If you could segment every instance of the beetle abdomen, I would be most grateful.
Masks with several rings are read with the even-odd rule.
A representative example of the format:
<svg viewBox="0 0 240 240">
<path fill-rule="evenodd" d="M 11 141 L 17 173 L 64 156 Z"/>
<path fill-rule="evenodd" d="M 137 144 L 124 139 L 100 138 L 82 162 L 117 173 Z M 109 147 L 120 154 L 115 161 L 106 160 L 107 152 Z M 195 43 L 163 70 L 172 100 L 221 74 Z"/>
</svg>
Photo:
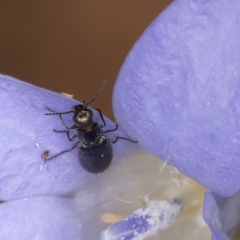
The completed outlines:
<svg viewBox="0 0 240 240">
<path fill-rule="evenodd" d="M 111 163 L 113 156 L 113 152 L 111 144 L 109 140 L 110 139 L 104 138 L 100 144 L 98 144 L 91 146 L 83 147 L 85 146 L 80 147 L 78 153 L 78 158 L 81 166 L 87 171 L 91 173 L 100 173 L 104 171 L 108 168 Z"/>
</svg>

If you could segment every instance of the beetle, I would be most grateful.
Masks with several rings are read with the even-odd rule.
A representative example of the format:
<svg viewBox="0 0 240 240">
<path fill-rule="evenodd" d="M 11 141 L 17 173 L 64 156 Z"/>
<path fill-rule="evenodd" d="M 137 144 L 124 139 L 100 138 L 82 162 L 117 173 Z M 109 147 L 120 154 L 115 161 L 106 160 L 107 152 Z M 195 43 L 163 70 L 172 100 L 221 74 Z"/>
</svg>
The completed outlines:
<svg viewBox="0 0 240 240">
<path fill-rule="evenodd" d="M 69 141 L 73 141 L 78 140 L 72 147 L 71 149 L 65 150 L 54 156 L 49 157 L 49 151 L 44 151 L 42 154 L 42 158 L 46 161 L 53 159 L 64 153 L 69 152 L 77 148 L 78 150 L 78 159 L 81 166 L 87 171 L 95 174 L 103 172 L 110 166 L 113 157 L 113 153 L 112 144 L 116 143 L 120 139 L 135 143 L 139 142 L 131 139 L 118 136 L 113 140 L 104 135 L 105 133 L 110 132 L 116 131 L 118 128 L 118 124 L 113 130 L 102 131 L 102 129 L 106 124 L 103 116 L 100 109 L 96 109 L 99 114 L 103 124 L 102 125 L 97 122 L 94 122 L 93 117 L 93 111 L 88 107 L 91 102 L 93 102 L 100 93 L 105 85 L 107 81 L 104 80 L 96 94 L 86 103 L 82 101 L 84 103 L 73 106 L 72 111 L 62 112 L 58 112 L 51 109 L 47 107 L 44 107 L 52 113 L 47 113 L 44 115 L 59 115 L 60 119 L 64 126 L 65 126 L 66 130 L 57 130 L 53 129 L 54 132 L 61 133 L 66 133 Z M 74 124 L 70 126 L 66 125 L 61 115 L 73 113 L 73 120 Z M 70 137 L 70 130 L 75 128 L 76 134 L 72 137 Z"/>
</svg>

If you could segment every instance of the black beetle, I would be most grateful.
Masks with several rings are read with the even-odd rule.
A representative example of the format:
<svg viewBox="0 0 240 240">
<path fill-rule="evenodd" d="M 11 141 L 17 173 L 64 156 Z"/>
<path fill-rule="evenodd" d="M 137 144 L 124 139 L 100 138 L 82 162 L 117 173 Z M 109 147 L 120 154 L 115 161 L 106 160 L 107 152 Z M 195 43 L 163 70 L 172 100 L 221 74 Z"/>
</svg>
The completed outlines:
<svg viewBox="0 0 240 240">
<path fill-rule="evenodd" d="M 101 85 L 97 93 L 86 103 L 83 100 L 83 104 L 75 105 L 71 111 L 63 112 L 57 112 L 46 107 L 46 109 L 52 112 L 44 115 L 59 115 L 60 119 L 67 130 L 52 130 L 59 133 L 66 133 L 69 141 L 79 140 L 72 147 L 71 149 L 63 151 L 56 155 L 49 158 L 49 151 L 43 151 L 42 158 L 46 161 L 53 159 L 64 153 L 72 151 L 74 149 L 78 148 L 78 158 L 81 166 L 87 171 L 91 173 L 100 173 L 104 171 L 108 168 L 111 163 L 113 156 L 113 152 L 112 148 L 111 143 L 116 143 L 120 139 L 126 140 L 137 144 L 137 141 L 122 137 L 117 137 L 113 140 L 103 135 L 108 132 L 117 131 L 118 125 L 112 130 L 108 130 L 103 132 L 102 129 L 105 125 L 105 121 L 103 116 L 100 110 L 96 109 L 98 111 L 102 121 L 103 125 L 93 121 L 93 111 L 87 107 L 99 94 L 102 90 L 106 83 L 106 79 Z M 62 117 L 63 114 L 68 114 L 73 113 L 74 114 L 73 118 L 74 124 L 68 127 L 65 123 Z M 72 137 L 70 137 L 69 130 L 71 129 L 76 129 L 77 133 Z"/>
</svg>

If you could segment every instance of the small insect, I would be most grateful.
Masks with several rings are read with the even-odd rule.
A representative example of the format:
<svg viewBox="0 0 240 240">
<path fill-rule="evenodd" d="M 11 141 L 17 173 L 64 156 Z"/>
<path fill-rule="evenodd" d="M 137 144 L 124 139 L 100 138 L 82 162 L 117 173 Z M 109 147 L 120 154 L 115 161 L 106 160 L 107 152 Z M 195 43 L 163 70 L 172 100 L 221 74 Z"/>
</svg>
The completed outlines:
<svg viewBox="0 0 240 240">
<path fill-rule="evenodd" d="M 54 156 L 49 157 L 49 151 L 44 151 L 42 154 L 42 158 L 46 161 L 53 159 L 64 153 L 69 152 L 77 148 L 78 150 L 78 159 L 81 166 L 87 171 L 91 173 L 100 173 L 104 171 L 108 168 L 111 163 L 113 156 L 113 152 L 112 148 L 111 143 L 116 143 L 120 139 L 129 141 L 134 143 L 138 142 L 131 139 L 117 136 L 114 140 L 107 137 L 104 134 L 108 132 L 112 132 L 118 130 L 118 124 L 113 130 L 102 131 L 102 129 L 106 124 L 103 116 L 100 109 L 96 109 L 99 114 L 103 124 L 102 125 L 98 123 L 93 121 L 93 111 L 87 107 L 91 102 L 95 100 L 102 90 L 106 83 L 106 79 L 101 85 L 99 89 L 95 95 L 86 103 L 83 100 L 83 104 L 73 106 L 72 111 L 62 112 L 58 112 L 46 107 L 51 113 L 47 113 L 44 115 L 59 115 L 60 119 L 64 126 L 65 126 L 66 130 L 57 130 L 53 129 L 54 132 L 61 133 L 66 133 L 69 140 L 70 141 L 78 140 L 72 147 L 71 149 L 65 150 Z M 74 124 L 67 127 L 62 117 L 63 114 L 68 114 L 73 113 L 73 118 Z M 72 137 L 70 137 L 70 129 L 76 129 L 76 134 Z"/>
</svg>

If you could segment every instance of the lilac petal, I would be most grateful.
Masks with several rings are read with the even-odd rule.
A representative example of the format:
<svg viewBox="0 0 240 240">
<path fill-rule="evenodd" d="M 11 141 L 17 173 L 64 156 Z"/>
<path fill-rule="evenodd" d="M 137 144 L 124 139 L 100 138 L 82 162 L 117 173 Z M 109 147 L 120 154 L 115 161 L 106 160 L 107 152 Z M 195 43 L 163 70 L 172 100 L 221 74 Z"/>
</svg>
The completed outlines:
<svg viewBox="0 0 240 240">
<path fill-rule="evenodd" d="M 80 239 L 82 228 L 82 222 L 80 218 L 80 211 L 79 204 L 73 203 L 71 199 L 52 197 L 40 197 L 38 198 L 32 198 L 19 200 L 6 203 L 0 204 L 0 222 L 1 228 L 0 235 L 0 239 L 19 240 L 19 239 L 30 240 L 37 239 L 41 240 L 45 239 L 54 240 Z"/>
<path fill-rule="evenodd" d="M 146 207 L 139 209 L 134 212 L 129 216 L 123 220 L 112 225 L 102 232 L 100 236 L 100 240 L 118 240 L 122 239 L 129 240 L 141 240 L 151 236 L 157 232 L 158 230 L 162 230 L 170 226 L 176 216 L 180 211 L 181 207 L 181 203 L 177 200 L 171 200 L 167 201 L 151 201 L 147 203 Z"/>
<path fill-rule="evenodd" d="M 231 239 L 239 226 L 240 222 L 240 190 L 233 196 L 229 197 L 225 198 L 226 197 L 221 197 L 208 191 L 205 195 L 204 210 L 203 215 L 205 220 L 208 224 L 212 232 L 212 240 L 227 240 Z"/>
<path fill-rule="evenodd" d="M 0 129 L 1 140 L 0 177 L 0 200 L 13 200 L 22 198 L 48 195 L 55 196 L 59 195 L 64 196 L 74 195 L 79 190 L 84 188 L 96 179 L 96 175 L 91 174 L 82 169 L 79 163 L 77 155 L 77 149 L 62 155 L 57 158 L 45 163 L 41 157 L 41 155 L 44 151 L 49 150 L 52 156 L 64 150 L 71 148 L 74 143 L 70 142 L 63 134 L 53 133 L 53 128 L 63 130 L 64 128 L 58 116 L 45 116 L 47 106 L 57 111 L 67 111 L 71 110 L 73 105 L 80 104 L 76 100 L 67 98 L 62 95 L 51 92 L 6 76 L 0 75 L 0 94 L 1 98 L 0 105 L 1 112 Z M 126 154 L 132 151 L 136 144 L 130 144 L 126 141 L 120 141 L 113 146 L 114 150 L 114 162 Z M 105 129 L 114 129 L 116 125 L 106 118 L 106 125 Z M 117 136 L 125 136 L 120 130 L 108 135 L 114 139 Z M 72 124 L 71 114 L 63 116 L 68 126 Z M 101 121 L 98 113 L 94 112 L 95 121 Z"/>
<path fill-rule="evenodd" d="M 233 195 L 240 187 L 240 126 L 239 122 L 240 116 L 240 49 L 239 45 L 240 39 L 240 2 L 236 0 L 201 1 L 197 0 L 179 0 L 172 3 L 150 26 L 135 45 L 123 65 L 115 87 L 113 103 L 117 120 L 130 136 L 139 140 L 140 146 L 149 152 L 176 166 L 184 173 L 219 195 L 226 196 Z"/>
</svg>

